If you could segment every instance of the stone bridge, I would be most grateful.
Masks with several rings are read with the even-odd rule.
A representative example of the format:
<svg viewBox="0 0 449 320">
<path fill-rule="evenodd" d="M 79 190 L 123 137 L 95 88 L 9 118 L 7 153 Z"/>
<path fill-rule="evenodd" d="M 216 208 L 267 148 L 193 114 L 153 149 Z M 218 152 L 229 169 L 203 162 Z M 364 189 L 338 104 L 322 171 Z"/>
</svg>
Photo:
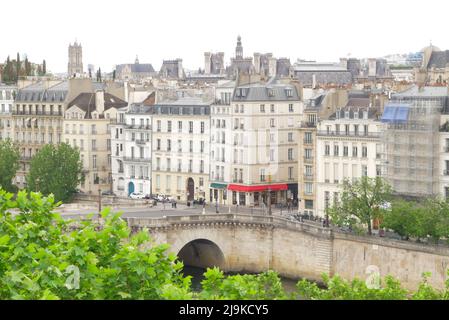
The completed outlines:
<svg viewBox="0 0 449 320">
<path fill-rule="evenodd" d="M 185 264 L 200 267 L 219 266 L 223 271 L 244 272 L 262 272 L 268 270 L 276 270 L 280 275 L 290 278 L 306 278 L 312 280 L 320 280 L 323 272 L 333 275 L 337 274 L 346 279 L 360 278 L 365 280 L 373 272 L 379 271 L 382 277 L 389 274 L 399 279 L 408 289 L 415 289 L 419 283 L 423 272 L 431 272 L 432 276 L 429 281 L 434 287 L 443 288 L 446 279 L 449 260 L 449 248 L 444 246 L 434 246 L 377 237 L 359 236 L 343 233 L 306 222 L 301 223 L 274 216 L 261 216 L 237 214 L 211 214 L 209 215 L 173 216 L 158 218 L 124 218 L 134 232 L 147 228 L 157 243 L 167 243 L 171 245 L 170 251 L 176 254 Z"/>
</svg>

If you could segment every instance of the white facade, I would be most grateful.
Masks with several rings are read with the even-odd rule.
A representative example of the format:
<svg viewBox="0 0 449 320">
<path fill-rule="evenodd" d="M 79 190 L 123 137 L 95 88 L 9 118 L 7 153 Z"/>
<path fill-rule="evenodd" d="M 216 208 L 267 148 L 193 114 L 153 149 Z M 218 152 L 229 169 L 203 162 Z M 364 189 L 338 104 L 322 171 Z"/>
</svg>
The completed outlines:
<svg viewBox="0 0 449 320">
<path fill-rule="evenodd" d="M 382 175 L 382 147 L 380 137 L 382 125 L 376 118 L 374 110 L 364 109 L 345 108 L 337 111 L 337 116 L 330 117 L 330 119 L 320 121 L 317 126 L 316 154 L 317 186 L 317 214 L 323 218 L 325 215 L 325 210 L 328 206 L 332 206 L 333 202 L 338 200 L 342 185 L 344 180 L 348 179 L 353 181 L 363 176 L 374 177 Z"/>
<path fill-rule="evenodd" d="M 12 138 L 12 122 L 11 115 L 13 107 L 15 94 L 17 93 L 17 87 L 13 86 L 0 85 L 0 140 L 5 139 Z"/>
<path fill-rule="evenodd" d="M 132 192 L 140 192 L 144 194 L 151 194 L 151 138 L 152 134 L 151 129 L 152 115 L 148 106 L 132 105 L 128 111 L 120 110 L 118 114 L 118 124 L 111 129 L 112 168 L 113 191 L 117 196 L 126 197 Z"/>
</svg>

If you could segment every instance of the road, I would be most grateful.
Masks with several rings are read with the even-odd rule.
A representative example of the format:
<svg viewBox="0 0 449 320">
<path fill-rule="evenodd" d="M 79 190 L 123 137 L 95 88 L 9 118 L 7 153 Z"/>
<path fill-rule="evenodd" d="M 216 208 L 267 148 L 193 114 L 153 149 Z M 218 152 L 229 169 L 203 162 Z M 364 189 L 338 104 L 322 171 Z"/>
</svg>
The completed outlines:
<svg viewBox="0 0 449 320">
<path fill-rule="evenodd" d="M 203 214 L 203 207 L 199 205 L 192 207 L 188 207 L 185 205 L 178 204 L 176 208 L 171 208 L 171 204 L 166 204 L 164 209 L 163 204 L 159 203 L 154 207 L 133 207 L 113 208 L 112 212 L 123 212 L 122 217 L 133 217 L 137 218 L 144 217 L 154 217 L 171 216 L 194 215 Z M 92 213 L 98 213 L 98 209 L 69 209 L 68 208 L 61 210 L 54 210 L 66 218 L 77 218 L 84 217 Z M 231 213 L 252 214 L 263 215 L 267 213 L 262 209 L 253 209 L 245 207 L 241 207 L 231 206 Z M 205 214 L 216 214 L 216 207 L 207 205 L 205 209 Z M 229 213 L 229 207 L 219 206 L 217 211 L 220 213 Z M 279 209 L 272 208 L 273 215 L 280 215 L 281 213 Z M 283 214 L 288 213 L 284 209 Z"/>
</svg>

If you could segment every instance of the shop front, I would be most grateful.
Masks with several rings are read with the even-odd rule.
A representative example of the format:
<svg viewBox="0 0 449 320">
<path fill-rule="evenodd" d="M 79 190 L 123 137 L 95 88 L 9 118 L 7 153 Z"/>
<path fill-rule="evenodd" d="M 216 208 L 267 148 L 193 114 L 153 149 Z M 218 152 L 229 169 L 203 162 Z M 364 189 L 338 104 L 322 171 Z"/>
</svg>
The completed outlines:
<svg viewBox="0 0 449 320">
<path fill-rule="evenodd" d="M 271 196 L 271 204 L 274 205 L 278 203 L 285 203 L 287 197 L 288 185 L 286 184 L 255 185 L 247 185 L 229 184 L 227 189 L 232 192 L 232 204 L 236 205 L 245 206 L 249 206 L 260 207 L 268 204 L 268 196 Z"/>
</svg>

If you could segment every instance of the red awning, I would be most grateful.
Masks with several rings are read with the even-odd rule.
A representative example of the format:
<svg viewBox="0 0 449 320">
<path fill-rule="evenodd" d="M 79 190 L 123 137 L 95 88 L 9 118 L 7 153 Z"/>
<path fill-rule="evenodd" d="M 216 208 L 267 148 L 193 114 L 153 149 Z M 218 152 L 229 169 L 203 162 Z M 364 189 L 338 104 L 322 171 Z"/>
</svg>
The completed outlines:
<svg viewBox="0 0 449 320">
<path fill-rule="evenodd" d="M 229 184 L 227 189 L 232 191 L 247 192 L 258 192 L 267 191 L 269 188 L 271 191 L 288 190 L 288 185 L 286 184 L 281 184 L 261 185 L 249 185 L 251 186 L 245 185 Z"/>
</svg>

